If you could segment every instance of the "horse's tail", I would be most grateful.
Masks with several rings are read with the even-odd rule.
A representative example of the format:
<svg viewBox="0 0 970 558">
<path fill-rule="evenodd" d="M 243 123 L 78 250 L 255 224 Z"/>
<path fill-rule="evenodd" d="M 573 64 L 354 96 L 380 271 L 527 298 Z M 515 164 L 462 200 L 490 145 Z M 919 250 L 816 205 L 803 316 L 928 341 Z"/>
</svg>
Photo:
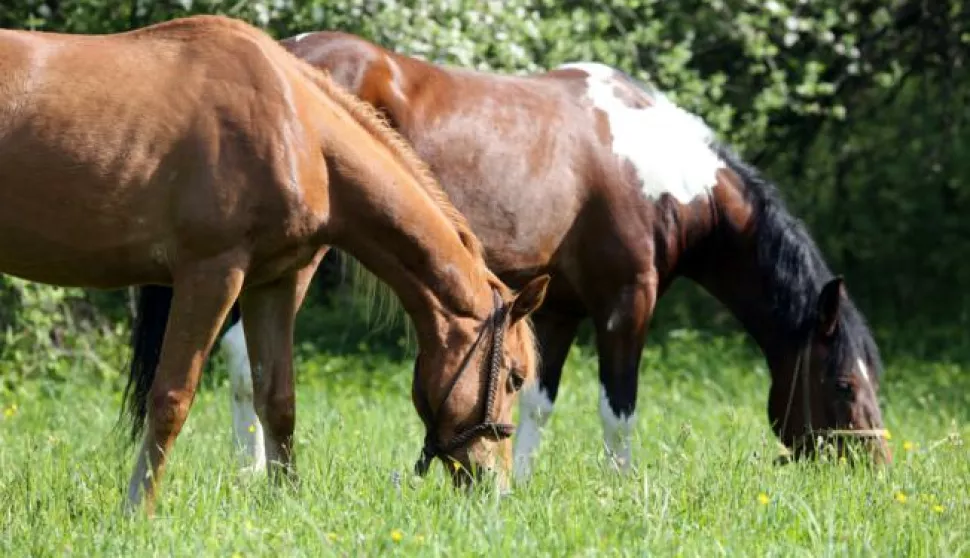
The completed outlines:
<svg viewBox="0 0 970 558">
<path fill-rule="evenodd" d="M 134 320 L 130 342 L 132 350 L 132 354 L 128 381 L 123 394 L 123 408 L 130 422 L 130 438 L 133 443 L 140 438 L 146 422 L 149 395 L 156 372 L 172 302 L 173 288 L 165 286 L 147 285 L 139 288 L 136 314 Z"/>
</svg>

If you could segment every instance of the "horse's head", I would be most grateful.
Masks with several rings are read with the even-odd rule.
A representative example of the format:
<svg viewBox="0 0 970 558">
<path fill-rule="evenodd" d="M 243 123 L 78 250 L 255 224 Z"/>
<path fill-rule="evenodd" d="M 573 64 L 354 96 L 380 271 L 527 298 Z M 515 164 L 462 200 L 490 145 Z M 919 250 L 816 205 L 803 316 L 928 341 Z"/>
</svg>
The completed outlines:
<svg viewBox="0 0 970 558">
<path fill-rule="evenodd" d="M 889 462 L 891 457 L 885 438 L 881 413 L 877 398 L 880 363 L 875 345 L 861 317 L 848 300 L 842 277 L 836 277 L 825 284 L 817 299 L 815 319 L 799 344 L 792 346 L 787 357 L 780 361 L 780 370 L 775 371 L 769 402 L 769 417 L 778 436 L 798 457 L 816 455 L 823 446 L 835 447 L 839 456 L 852 457 L 849 448 L 857 441 L 879 462 Z"/>
<path fill-rule="evenodd" d="M 503 287 L 494 289 L 494 309 L 486 320 L 462 319 L 459 327 L 451 327 L 445 345 L 423 348 L 416 361 L 412 393 L 413 402 L 427 429 L 425 444 L 415 470 L 423 476 L 435 457 L 442 459 L 457 484 L 467 484 L 487 472 L 495 473 L 502 488 L 507 483 L 511 460 L 510 438 L 514 430 L 511 420 L 515 399 L 525 384 L 536 379 L 537 357 L 534 335 L 527 317 L 542 303 L 549 280 L 547 275 L 533 280 L 515 295 Z"/>
</svg>

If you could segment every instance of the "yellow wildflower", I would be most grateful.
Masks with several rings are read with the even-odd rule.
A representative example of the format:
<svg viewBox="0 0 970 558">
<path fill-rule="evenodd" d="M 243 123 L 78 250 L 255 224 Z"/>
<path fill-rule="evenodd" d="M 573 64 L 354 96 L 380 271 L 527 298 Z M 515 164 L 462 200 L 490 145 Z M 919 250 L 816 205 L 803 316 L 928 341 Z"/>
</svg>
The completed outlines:
<svg viewBox="0 0 970 558">
<path fill-rule="evenodd" d="M 932 507 L 933 511 L 937 513 L 942 513 L 945 508 L 941 505 L 937 504 Z"/>
<path fill-rule="evenodd" d="M 764 493 L 759 493 L 758 497 L 757 498 L 758 502 L 762 505 L 767 505 L 770 501 L 770 499 L 768 495 Z"/>
<path fill-rule="evenodd" d="M 416 535 L 415 539 L 418 544 L 423 544 L 425 540 L 425 538 L 424 536 L 419 534 L 420 535 Z"/>
<path fill-rule="evenodd" d="M 461 469 L 461 464 L 460 462 L 456 460 L 452 460 L 452 467 L 453 467 L 455 471 L 457 471 Z"/>
<path fill-rule="evenodd" d="M 255 433 L 256 431 L 256 429 L 255 424 L 251 424 L 250 426 L 249 424 L 248 431 L 250 433 Z"/>
<path fill-rule="evenodd" d="M 907 501 L 907 497 L 905 493 L 901 492 L 897 492 L 894 497 L 896 501 L 904 505 Z"/>
<path fill-rule="evenodd" d="M 4 410 L 4 417 L 9 418 L 16 414 L 18 407 L 16 403 L 14 403 Z"/>
<path fill-rule="evenodd" d="M 333 542 L 337 541 L 338 537 L 336 533 L 330 532 L 326 534 L 328 541 Z"/>
<path fill-rule="evenodd" d="M 911 451 L 913 450 L 915 446 L 913 442 L 909 441 L 905 441 L 903 445 L 903 449 L 906 451 Z"/>
<path fill-rule="evenodd" d="M 391 538 L 395 543 L 400 542 L 403 538 L 403 533 L 400 529 L 395 529 L 391 531 L 390 536 Z"/>
<path fill-rule="evenodd" d="M 887 440 L 891 440 L 892 436 L 890 431 L 887 427 L 885 430 L 884 438 Z"/>
</svg>

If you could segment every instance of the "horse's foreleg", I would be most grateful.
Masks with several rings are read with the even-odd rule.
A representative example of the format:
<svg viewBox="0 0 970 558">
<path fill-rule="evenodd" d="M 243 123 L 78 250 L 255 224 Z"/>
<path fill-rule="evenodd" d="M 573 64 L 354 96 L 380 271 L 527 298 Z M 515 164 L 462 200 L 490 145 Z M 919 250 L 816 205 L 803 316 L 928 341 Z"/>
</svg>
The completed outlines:
<svg viewBox="0 0 970 558">
<path fill-rule="evenodd" d="M 538 381 L 531 385 L 521 394 L 519 402 L 519 424 L 515 438 L 514 455 L 514 475 L 517 480 L 527 480 L 531 474 L 532 465 L 540 443 L 542 431 L 551 414 L 558 390 L 564 364 L 570 347 L 575 337 L 580 320 L 579 316 L 561 314 L 545 309 L 540 309 L 532 317 L 541 356 L 539 376 Z"/>
<path fill-rule="evenodd" d="M 160 355 L 159 365 L 149 394 L 147 431 L 129 487 L 128 504 L 129 510 L 133 510 L 144 500 L 148 513 L 153 514 L 156 490 L 164 471 L 166 456 L 171 449 L 187 417 L 205 360 L 217 336 L 222 323 L 240 291 L 243 281 L 242 263 L 237 255 L 231 254 L 195 263 L 177 271 L 174 278 L 172 306 Z"/>
<path fill-rule="evenodd" d="M 607 456 L 616 468 L 622 471 L 628 469 L 631 464 L 631 436 L 635 421 L 638 380 L 638 369 L 646 332 L 656 299 L 656 280 L 646 284 L 630 285 L 619 290 L 611 302 L 603 307 L 603 312 L 594 318 L 600 370 L 600 383 L 601 387 L 599 411 L 604 431 L 604 445 Z"/>
<path fill-rule="evenodd" d="M 295 394 L 293 380 L 293 337 L 295 316 L 303 300 L 313 275 L 326 250 L 321 250 L 309 265 L 272 283 L 248 289 L 243 295 L 241 301 L 242 316 L 251 364 L 255 408 L 264 429 L 265 459 L 271 477 L 277 478 L 281 472 L 293 478 L 293 434 L 295 426 Z"/>
<path fill-rule="evenodd" d="M 249 356 L 242 322 L 241 320 L 231 326 L 221 341 L 220 346 L 226 357 L 231 390 L 231 406 L 233 418 L 233 432 L 234 444 L 246 472 L 259 472 L 265 470 L 265 452 L 263 428 L 254 407 L 254 393 Z"/>
</svg>

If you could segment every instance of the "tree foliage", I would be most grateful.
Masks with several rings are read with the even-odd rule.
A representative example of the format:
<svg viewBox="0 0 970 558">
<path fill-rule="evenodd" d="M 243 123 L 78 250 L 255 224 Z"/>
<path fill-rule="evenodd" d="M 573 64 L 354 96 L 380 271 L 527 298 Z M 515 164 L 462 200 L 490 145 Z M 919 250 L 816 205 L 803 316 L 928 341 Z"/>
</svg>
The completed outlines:
<svg viewBox="0 0 970 558">
<path fill-rule="evenodd" d="M 834 270 L 846 275 L 850 290 L 884 339 L 918 330 L 927 347 L 966 340 L 958 333 L 970 325 L 970 259 L 965 257 L 970 236 L 970 148 L 967 122 L 970 103 L 970 8 L 965 0 L 684 0 L 675 3 L 658 0 L 411 0 L 284 0 L 233 2 L 214 0 L 5 0 L 0 7 L 0 26 L 77 33 L 117 32 L 193 13 L 220 13 L 245 19 L 280 37 L 322 29 L 337 29 L 361 35 L 396 50 L 439 62 L 506 72 L 529 72 L 576 60 L 594 60 L 614 65 L 667 91 L 674 100 L 705 118 L 726 140 L 779 184 L 795 213 L 806 221 Z M 667 324 L 718 325 L 724 314 L 692 291 L 682 291 L 661 310 Z M 0 315 L 8 329 L 50 328 L 49 322 L 33 320 L 23 306 L 7 304 Z M 124 297 L 97 299 L 101 307 L 119 309 Z M 0 289 L 8 299 L 19 290 L 7 279 L 0 279 Z M 90 301 L 92 295 L 67 289 L 67 298 Z"/>
</svg>

